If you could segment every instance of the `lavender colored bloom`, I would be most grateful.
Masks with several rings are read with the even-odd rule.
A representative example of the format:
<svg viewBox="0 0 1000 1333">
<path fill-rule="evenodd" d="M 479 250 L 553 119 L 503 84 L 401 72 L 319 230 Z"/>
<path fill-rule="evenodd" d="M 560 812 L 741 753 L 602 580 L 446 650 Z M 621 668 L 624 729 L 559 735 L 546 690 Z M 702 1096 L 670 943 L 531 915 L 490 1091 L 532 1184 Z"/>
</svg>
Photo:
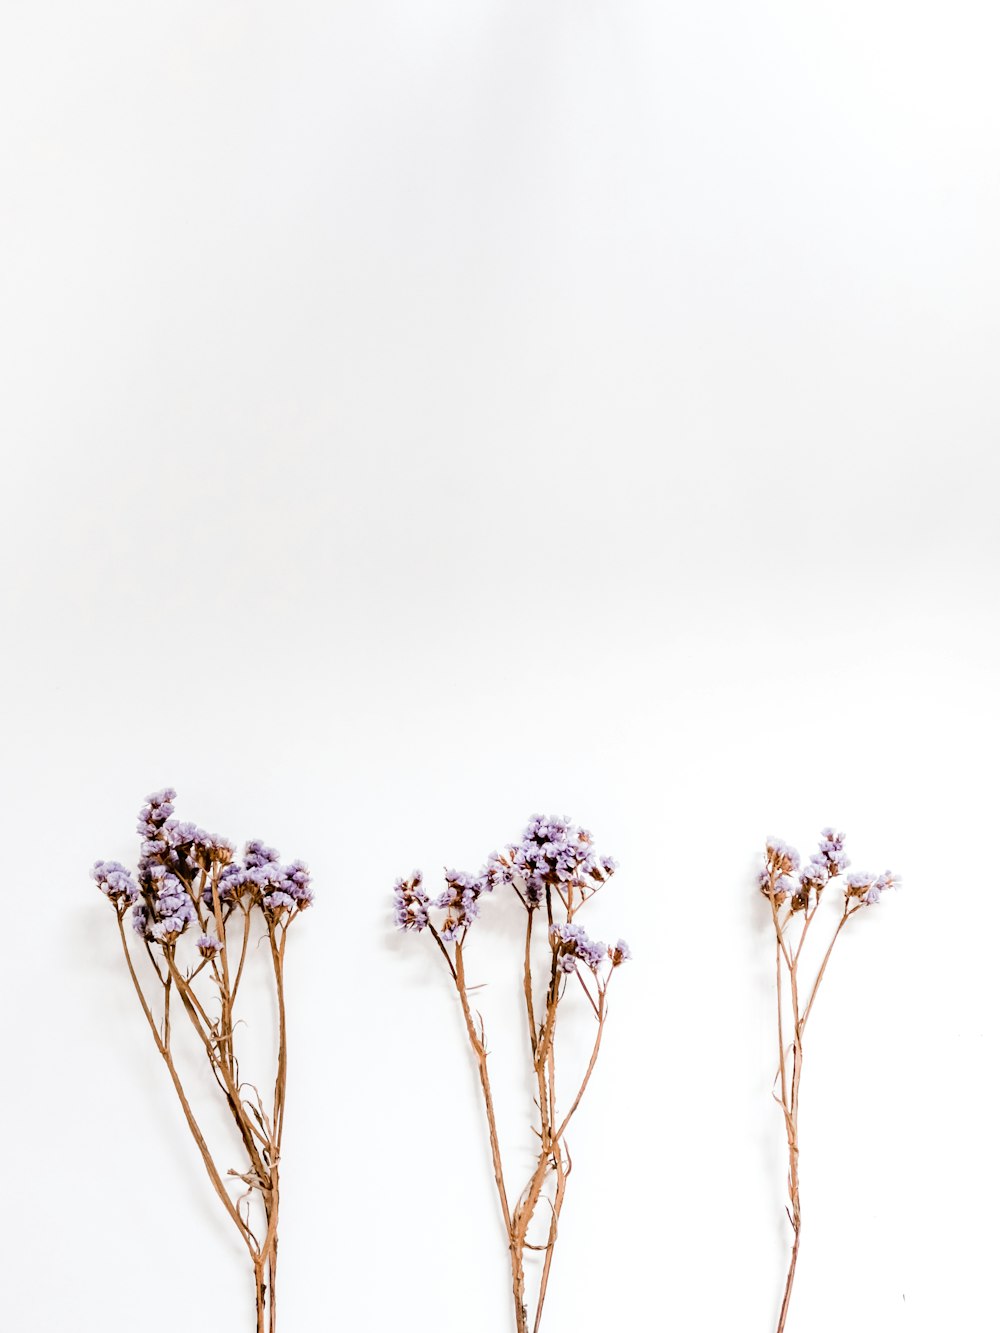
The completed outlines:
<svg viewBox="0 0 1000 1333">
<path fill-rule="evenodd" d="M 174 809 L 173 803 L 176 798 L 176 791 L 171 788 L 166 788 L 148 796 L 139 816 L 137 831 L 149 838 L 155 837 L 158 831 L 168 820 Z"/>
<path fill-rule="evenodd" d="M 865 905 L 873 905 L 878 903 L 883 892 L 890 888 L 899 888 L 902 879 L 888 870 L 874 878 L 861 899 Z"/>
<path fill-rule="evenodd" d="M 278 850 L 268 847 L 258 839 L 247 843 L 244 858 L 244 864 L 247 869 L 252 869 L 279 861 Z"/>
<path fill-rule="evenodd" d="M 803 887 L 807 892 L 813 891 L 819 894 L 828 882 L 830 876 L 828 864 L 815 853 L 803 869 L 800 876 Z"/>
<path fill-rule="evenodd" d="M 779 839 L 768 836 L 766 843 L 766 850 L 769 867 L 784 874 L 792 874 L 798 870 L 800 863 L 800 858 L 797 850 Z"/>
<path fill-rule="evenodd" d="M 515 875 L 500 874 L 503 881 L 516 883 L 529 907 L 538 906 L 545 901 L 547 893 L 579 894 L 588 897 L 610 877 L 617 865 L 611 857 L 597 858 L 594 853 L 591 836 L 588 831 L 575 826 L 566 818 L 534 815 L 526 828 L 520 843 L 507 849 L 502 865 L 504 872 L 509 864 Z"/>
<path fill-rule="evenodd" d="M 245 870 L 243 874 L 245 884 L 257 889 L 260 894 L 281 889 L 284 878 L 283 868 L 276 862 L 270 862 L 254 866 Z"/>
<path fill-rule="evenodd" d="M 829 827 L 822 830 L 820 844 L 816 859 L 822 860 L 826 865 L 831 878 L 841 874 L 847 867 L 850 862 L 844 850 L 844 834 Z"/>
<path fill-rule="evenodd" d="M 445 871 L 445 889 L 433 900 L 424 892 L 418 871 L 408 880 L 398 879 L 394 888 L 394 921 L 401 930 L 419 931 L 429 926 L 431 908 L 445 914 L 437 932 L 445 943 L 461 941 L 471 924 L 478 918 L 482 895 L 501 885 L 511 885 L 530 911 L 542 905 L 548 896 L 555 910 L 561 905 L 570 913 L 601 886 L 618 867 L 612 857 L 596 857 L 590 833 L 562 817 L 533 815 L 520 842 L 490 853 L 484 868 L 477 875 L 452 869 Z M 591 941 L 579 926 L 565 924 L 552 927 L 558 965 L 563 972 L 571 972 L 580 960 L 593 969 L 614 955 L 604 944 Z M 620 942 L 616 965 L 631 956 L 624 942 Z"/>
<path fill-rule="evenodd" d="M 555 950 L 562 956 L 571 956 L 581 960 L 594 971 L 610 955 L 606 944 L 591 940 L 583 928 L 573 923 L 556 923 L 550 928 Z"/>
<path fill-rule="evenodd" d="M 139 896 L 139 890 L 129 870 L 118 862 L 99 861 L 94 864 L 91 874 L 99 888 L 111 901 L 124 905 L 133 904 Z"/>
<path fill-rule="evenodd" d="M 285 867 L 282 885 L 283 891 L 290 895 L 301 910 L 310 906 L 314 900 L 314 894 L 311 886 L 309 870 L 304 863 L 297 861 Z"/>
<path fill-rule="evenodd" d="M 223 946 L 221 942 L 213 936 L 207 934 L 203 934 L 196 940 L 196 945 L 202 956 L 206 959 L 212 959 L 222 950 Z"/>
<path fill-rule="evenodd" d="M 296 906 L 296 901 L 292 896 L 280 889 L 263 896 L 262 902 L 264 909 L 273 914 L 277 914 L 284 910 L 293 910 Z"/>
<path fill-rule="evenodd" d="M 175 942 L 184 931 L 188 923 L 188 919 L 182 916 L 168 916 L 158 921 L 153 925 L 150 933 L 153 940 L 161 944 L 169 944 Z"/>
<path fill-rule="evenodd" d="M 633 956 L 630 947 L 623 939 L 619 939 L 610 951 L 611 960 L 614 967 L 621 965 L 625 961 L 631 960 Z"/>
<path fill-rule="evenodd" d="M 482 893 L 492 889 L 491 877 L 485 870 L 477 876 L 454 870 L 445 870 L 446 889 L 433 903 L 438 909 L 445 910 L 447 914 L 440 933 L 446 941 L 454 941 L 479 915 L 479 899 Z"/>
<path fill-rule="evenodd" d="M 430 899 L 422 887 L 422 873 L 417 869 L 408 880 L 399 879 L 394 886 L 394 918 L 397 928 L 406 931 L 420 931 L 428 925 L 429 917 L 427 909 Z"/>
<path fill-rule="evenodd" d="M 313 900 L 308 871 L 301 861 L 282 868 L 275 859 L 277 853 L 258 842 L 247 844 L 248 869 L 233 863 L 233 844 L 204 830 L 193 823 L 172 818 L 176 793 L 169 787 L 147 797 L 136 826 L 143 838 L 137 878 L 117 862 L 97 862 L 91 873 L 105 894 L 117 903 L 132 904 L 132 926 L 144 941 L 172 945 L 189 927 L 215 912 L 217 901 L 227 914 L 245 893 L 245 910 L 258 903 L 270 918 L 308 906 Z M 202 936 L 197 946 L 204 953 L 203 941 L 216 936 Z"/>
<path fill-rule="evenodd" d="M 207 880 L 202 893 L 202 902 L 209 911 L 214 911 L 216 893 L 221 906 L 227 907 L 240 897 L 241 891 L 247 882 L 246 872 L 233 863 L 224 867 L 216 880 L 214 892 L 212 879 Z"/>
<path fill-rule="evenodd" d="M 796 895 L 800 890 L 799 881 L 790 874 L 780 874 L 772 880 L 773 870 L 764 869 L 759 872 L 758 880 L 761 891 L 765 896 L 773 897 L 776 902 L 781 903 L 789 894 Z"/>
</svg>

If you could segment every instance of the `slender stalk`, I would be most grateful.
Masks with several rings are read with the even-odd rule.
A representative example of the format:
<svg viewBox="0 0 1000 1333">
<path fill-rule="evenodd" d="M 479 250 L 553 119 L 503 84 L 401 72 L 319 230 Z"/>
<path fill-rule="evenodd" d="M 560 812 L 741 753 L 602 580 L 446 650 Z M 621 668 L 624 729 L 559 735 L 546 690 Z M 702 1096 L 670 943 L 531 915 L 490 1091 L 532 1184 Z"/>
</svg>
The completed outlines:
<svg viewBox="0 0 1000 1333">
<path fill-rule="evenodd" d="M 476 1029 L 467 994 L 462 944 L 456 942 L 454 971 L 456 988 L 459 996 L 468 1036 L 476 1058 L 481 1090 L 485 1105 L 495 1181 L 505 1225 L 509 1235 L 511 1231 L 511 1213 L 504 1177 L 495 1112 L 487 1062 L 487 1053 L 484 1043 Z"/>
<path fill-rule="evenodd" d="M 252 1234 L 239 1215 L 224 1185 L 190 1105 L 169 1049 L 161 1037 L 149 1005 L 135 971 L 122 924 L 122 913 L 118 912 L 118 928 L 129 974 L 159 1052 L 166 1065 L 190 1130 L 198 1148 L 212 1184 L 224 1207 L 253 1255 L 254 1249 Z"/>
</svg>

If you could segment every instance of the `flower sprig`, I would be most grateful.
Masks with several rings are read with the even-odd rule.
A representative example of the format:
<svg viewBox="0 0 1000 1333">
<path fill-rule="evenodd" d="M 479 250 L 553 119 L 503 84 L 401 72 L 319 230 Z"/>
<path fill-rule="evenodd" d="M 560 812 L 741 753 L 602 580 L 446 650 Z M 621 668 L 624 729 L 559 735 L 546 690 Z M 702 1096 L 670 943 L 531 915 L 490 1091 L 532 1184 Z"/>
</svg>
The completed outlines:
<svg viewBox="0 0 1000 1333">
<path fill-rule="evenodd" d="M 432 899 L 419 871 L 395 883 L 395 924 L 404 932 L 429 932 L 444 959 L 460 1003 L 466 1033 L 475 1058 L 485 1110 L 494 1176 L 507 1237 L 517 1333 L 539 1331 L 568 1177 L 573 1166 L 564 1136 L 587 1088 L 599 1054 L 607 1013 L 607 989 L 613 973 L 632 956 L 624 940 L 610 946 L 592 939 L 574 917 L 608 881 L 617 867 L 612 858 L 596 856 L 590 834 L 564 819 L 533 816 L 520 841 L 492 854 L 478 875 L 447 869 L 444 890 Z M 465 952 L 470 930 L 479 917 L 483 896 L 506 886 L 526 912 L 524 949 L 520 967 L 535 1095 L 530 1115 L 537 1138 L 537 1156 L 532 1174 L 516 1199 L 508 1193 L 491 1088 L 484 1024 L 470 1005 Z M 557 1102 L 556 1063 L 559 1007 L 570 989 L 577 994 L 577 984 L 594 1014 L 596 1031 L 589 1061 L 567 1110 L 563 1111 Z M 543 1255 L 533 1315 L 529 1320 L 525 1252 Z M 529 1239 L 530 1227 L 543 1200 L 547 1203 L 548 1227 L 536 1240 Z"/>
<path fill-rule="evenodd" d="M 176 793 L 168 788 L 149 796 L 139 815 L 138 830 L 143 839 L 136 876 L 118 861 L 97 861 L 90 873 L 113 907 L 128 973 L 216 1194 L 248 1250 L 254 1273 L 257 1333 L 275 1333 L 279 1189 L 279 1173 L 287 1081 L 287 1042 L 284 991 L 284 961 L 288 926 L 314 901 L 307 868 L 300 861 L 282 866 L 277 851 L 259 842 L 249 842 L 240 865 L 232 844 L 191 824 L 172 819 Z M 278 1033 L 273 1096 L 266 1103 L 256 1086 L 243 1079 L 236 1047 L 237 1008 L 255 922 L 263 927 L 278 1010 Z M 243 1168 L 222 1175 L 190 1103 L 175 1056 L 175 1034 L 171 1023 L 179 1004 L 204 1054 L 239 1136 L 246 1159 Z M 144 986 L 132 954 L 135 948 L 145 957 Z M 124 922 L 128 914 L 139 944 L 131 946 Z M 227 1185 L 227 1178 L 240 1188 L 237 1198 Z"/>
<path fill-rule="evenodd" d="M 825 828 L 818 849 L 803 867 L 796 849 L 776 838 L 767 839 L 763 870 L 759 874 L 759 887 L 769 904 L 776 945 L 776 983 L 779 1062 L 774 1097 L 782 1107 L 788 1153 L 788 1215 L 793 1231 L 793 1243 L 776 1333 L 785 1330 L 800 1245 L 801 1213 L 799 1178 L 799 1106 L 805 1030 L 835 944 L 847 922 L 858 913 L 879 903 L 885 890 L 901 885 L 900 877 L 887 870 L 879 874 L 846 870 L 850 863 L 844 849 L 844 835 L 832 828 Z M 799 969 L 803 948 L 825 892 L 838 880 L 843 893 L 840 916 L 810 986 L 802 986 Z"/>
</svg>

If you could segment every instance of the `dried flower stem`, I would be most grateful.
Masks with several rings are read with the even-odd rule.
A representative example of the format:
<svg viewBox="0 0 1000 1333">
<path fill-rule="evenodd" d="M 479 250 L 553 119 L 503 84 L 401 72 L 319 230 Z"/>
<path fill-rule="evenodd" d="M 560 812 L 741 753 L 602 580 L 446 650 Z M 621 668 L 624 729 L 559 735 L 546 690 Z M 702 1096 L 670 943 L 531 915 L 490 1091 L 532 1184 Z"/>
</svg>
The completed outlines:
<svg viewBox="0 0 1000 1333">
<path fill-rule="evenodd" d="M 92 875 L 115 907 L 119 937 L 129 976 L 216 1195 L 247 1249 L 253 1271 L 257 1333 L 276 1333 L 276 1288 L 281 1151 L 287 1079 L 287 1037 L 284 980 L 285 949 L 289 925 L 312 900 L 306 868 L 299 863 L 279 867 L 276 852 L 260 843 L 249 843 L 244 867 L 234 864 L 231 845 L 189 825 L 170 820 L 174 793 L 169 790 L 153 795 L 139 817 L 145 839 L 138 881 L 119 863 L 97 862 Z M 278 1029 L 273 1100 L 268 1112 L 256 1087 L 242 1079 L 235 1044 L 237 1001 L 244 976 L 255 910 L 264 926 L 278 1015 Z M 179 1004 L 203 1051 L 246 1154 L 245 1168 L 222 1173 L 195 1114 L 175 1060 L 173 1019 Z M 131 906 L 134 926 L 149 964 L 145 986 L 137 970 L 124 921 Z M 201 926 L 196 954 L 184 954 L 182 940 L 188 926 Z M 227 1178 L 246 1187 L 236 1199 L 227 1187 Z M 155 1006 L 147 993 L 147 984 L 162 998 Z"/>
<path fill-rule="evenodd" d="M 420 871 L 396 882 L 394 915 L 397 926 L 407 932 L 429 931 L 444 960 L 459 999 L 467 1035 L 475 1059 L 486 1116 L 493 1171 L 507 1240 L 517 1333 L 539 1333 L 571 1161 L 564 1137 L 590 1081 L 600 1049 L 606 1015 L 606 992 L 612 973 L 632 955 L 623 940 L 612 947 L 593 941 L 573 920 L 575 913 L 612 877 L 615 861 L 595 856 L 589 833 L 564 819 L 534 815 L 520 842 L 492 855 L 478 875 L 445 871 L 446 891 L 433 902 L 426 892 Z M 479 915 L 481 897 L 501 886 L 511 889 L 526 911 L 522 989 L 539 1123 L 531 1125 L 538 1138 L 537 1157 L 531 1175 L 515 1201 L 508 1194 L 490 1077 L 485 1025 L 470 1003 L 464 951 L 470 927 Z M 597 1030 L 589 1062 L 567 1113 L 560 1119 L 557 1108 L 556 1043 L 558 1007 L 576 978 L 595 1016 Z M 533 1316 L 529 1316 L 525 1268 L 526 1251 L 544 1254 Z M 544 1199 L 550 1211 L 544 1244 L 529 1238 L 534 1218 Z M 431 908 L 444 913 L 440 926 L 431 921 Z M 536 957 L 545 959 L 537 980 L 533 970 Z M 596 995 L 584 978 L 592 976 Z"/>
<path fill-rule="evenodd" d="M 795 1278 L 802 1228 L 799 1163 L 799 1124 L 800 1092 L 806 1027 L 834 947 L 847 921 L 864 907 L 877 903 L 883 890 L 900 882 L 888 871 L 881 876 L 853 874 L 846 879 L 842 912 L 808 992 L 802 988 L 799 968 L 805 942 L 818 911 L 824 888 L 850 864 L 843 852 L 843 835 L 825 829 L 819 851 L 798 876 L 798 853 L 776 840 L 768 841 L 766 865 L 760 876 L 760 888 L 769 902 L 775 937 L 775 972 L 777 1011 L 778 1065 L 773 1096 L 782 1108 L 788 1152 L 787 1184 L 789 1205 L 786 1210 L 794 1235 L 776 1333 L 784 1333 Z"/>
<path fill-rule="evenodd" d="M 174 944 L 162 949 L 168 972 L 155 968 L 163 993 L 164 1012 L 168 1012 L 171 991 L 176 992 L 205 1053 L 249 1158 L 246 1170 L 227 1172 L 247 1185 L 247 1192 L 235 1203 L 230 1195 L 192 1109 L 174 1059 L 169 1023 L 159 1028 L 133 963 L 124 927 L 125 908 L 118 907 L 119 934 L 128 970 L 157 1048 L 166 1065 L 186 1119 L 215 1191 L 248 1250 L 254 1272 L 257 1333 L 276 1333 L 276 1309 L 277 1229 L 280 1193 L 279 1169 L 287 1075 L 287 1047 L 284 994 L 284 951 L 287 923 L 267 922 L 279 1016 L 279 1030 L 273 1113 L 267 1117 L 253 1088 L 256 1103 L 241 1091 L 250 1085 L 239 1084 L 239 1065 L 233 1050 L 233 1010 L 236 991 L 229 985 L 226 965 L 212 965 L 220 999 L 221 1018 L 211 1021 L 191 985 L 201 968 L 185 975 L 178 966 Z M 250 1196 L 258 1197 L 263 1209 L 265 1230 L 260 1240 L 250 1224 Z"/>
<path fill-rule="evenodd" d="M 536 1022 L 532 957 L 537 909 L 527 904 L 523 992 L 537 1093 L 539 1147 L 535 1166 L 513 1209 L 507 1190 L 489 1072 L 485 1028 L 481 1016 L 473 1014 L 468 992 L 464 952 L 466 931 L 454 942 L 454 961 L 444 940 L 432 924 L 429 928 L 447 962 L 460 1001 L 468 1038 L 475 1057 L 486 1116 L 494 1176 L 509 1247 L 517 1333 L 539 1333 L 567 1180 L 573 1164 L 563 1136 L 583 1097 L 597 1061 L 606 1017 L 606 989 L 611 974 L 604 980 L 595 975 L 597 997 L 596 1002 L 580 972 L 565 974 L 558 969 L 559 947 L 550 935 L 545 1001 L 541 1023 Z M 575 975 L 595 1012 L 597 1032 L 587 1068 L 568 1112 L 559 1122 L 556 1111 L 556 1033 L 558 1005 Z M 529 1316 L 524 1263 L 525 1251 L 541 1251 L 545 1254 L 533 1320 Z M 549 1203 L 550 1217 L 545 1244 L 529 1242 L 529 1229 L 543 1197 Z M 551 1199 L 543 1191 L 551 1172 L 556 1183 Z M 552 920 L 551 890 L 547 896 L 547 916 Z M 565 919 L 572 921 L 573 908 L 569 905 Z"/>
</svg>

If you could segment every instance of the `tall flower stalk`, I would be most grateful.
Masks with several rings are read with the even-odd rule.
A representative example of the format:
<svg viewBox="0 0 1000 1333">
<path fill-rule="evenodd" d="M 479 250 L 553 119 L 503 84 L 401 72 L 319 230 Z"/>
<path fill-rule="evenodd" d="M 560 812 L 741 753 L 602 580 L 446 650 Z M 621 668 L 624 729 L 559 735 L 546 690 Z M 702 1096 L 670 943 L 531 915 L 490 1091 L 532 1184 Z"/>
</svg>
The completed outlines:
<svg viewBox="0 0 1000 1333">
<path fill-rule="evenodd" d="M 148 797 L 139 817 L 138 830 L 143 839 L 137 875 L 118 862 L 97 861 L 91 875 L 114 908 L 118 933 L 129 976 L 216 1195 L 248 1251 L 254 1278 L 257 1333 L 276 1333 L 279 1177 L 287 1078 L 287 1045 L 284 979 L 285 948 L 289 926 L 313 900 L 308 871 L 301 862 L 280 866 L 277 852 L 259 842 L 248 843 L 242 865 L 237 863 L 231 843 L 172 817 L 176 792 L 167 788 Z M 237 1049 L 238 1005 L 252 947 L 265 943 L 278 1018 L 273 1094 L 265 1099 L 256 1086 L 243 1078 Z M 175 1019 L 188 1024 L 207 1062 L 240 1139 L 245 1159 L 240 1169 L 222 1170 L 209 1146 L 190 1101 L 177 1061 Z M 125 918 L 130 913 L 133 932 L 127 932 Z"/>
<path fill-rule="evenodd" d="M 830 828 L 823 830 L 818 850 L 801 870 L 798 851 L 777 839 L 767 839 L 764 869 L 760 873 L 760 888 L 769 904 L 775 936 L 778 1053 L 779 1061 L 773 1096 L 782 1108 L 788 1153 L 788 1204 L 786 1211 L 793 1230 L 792 1248 L 776 1333 L 784 1333 L 798 1260 L 802 1223 L 799 1174 L 799 1110 L 805 1031 L 835 944 L 848 921 L 867 907 L 877 904 L 885 890 L 902 882 L 888 870 L 879 875 L 850 871 L 842 834 Z M 825 890 L 838 879 L 843 893 L 840 916 L 810 985 L 802 981 L 800 965 L 803 949 Z"/>
<path fill-rule="evenodd" d="M 508 1244 L 516 1333 L 539 1333 L 562 1208 L 572 1163 L 565 1136 L 588 1086 L 598 1058 L 607 1015 L 607 989 L 612 974 L 631 954 L 623 940 L 612 947 L 591 940 L 575 919 L 580 910 L 608 880 L 616 868 L 613 859 L 596 857 L 589 834 L 566 820 L 534 816 L 519 843 L 492 855 L 478 876 L 446 870 L 444 891 L 433 901 L 425 891 L 419 871 L 395 885 L 395 921 L 403 931 L 428 931 L 442 957 L 459 1001 L 464 1027 L 476 1064 L 486 1119 L 493 1171 Z M 525 911 L 524 952 L 518 961 L 534 1091 L 531 1119 L 538 1143 L 535 1163 L 527 1182 L 515 1197 L 508 1191 L 493 1098 L 484 1022 L 471 1005 L 466 953 L 470 928 L 479 915 L 481 895 L 506 885 Z M 571 994 L 591 1009 L 596 1027 L 589 1060 L 569 1099 L 561 1105 L 557 1096 L 558 1015 L 561 1004 Z M 541 1270 L 531 1315 L 525 1268 L 526 1252 L 541 1254 Z M 531 1226 L 541 1210 L 538 1227 Z"/>
</svg>

